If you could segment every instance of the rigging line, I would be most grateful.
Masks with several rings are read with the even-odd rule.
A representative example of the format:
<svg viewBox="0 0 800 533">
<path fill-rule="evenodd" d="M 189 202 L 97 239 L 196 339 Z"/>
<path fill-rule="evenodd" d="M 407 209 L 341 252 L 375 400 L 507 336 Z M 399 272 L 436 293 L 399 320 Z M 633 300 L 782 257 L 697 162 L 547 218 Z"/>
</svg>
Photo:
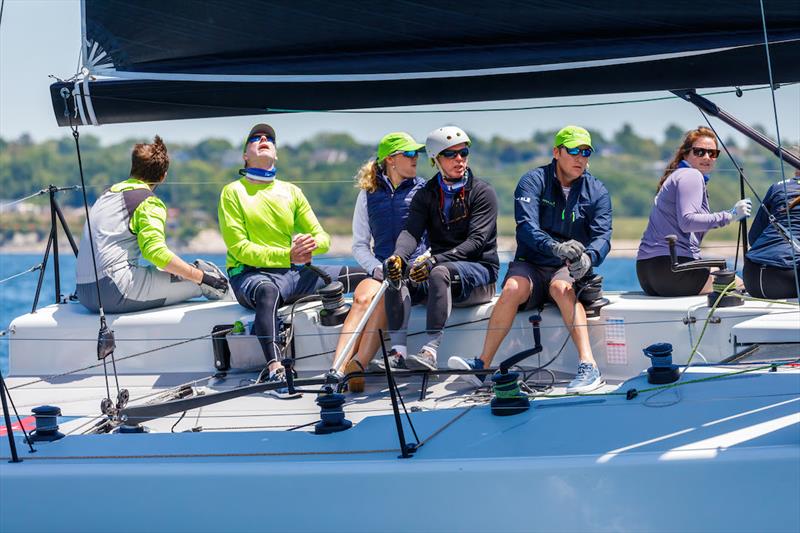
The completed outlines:
<svg viewBox="0 0 800 533">
<path fill-rule="evenodd" d="M 668 96 L 625 100 L 617 100 L 591 103 L 557 104 L 537 106 L 520 106 L 504 108 L 478 108 L 445 110 L 441 109 L 429 110 L 320 110 L 277 108 L 266 108 L 266 112 L 287 113 L 322 113 L 345 114 L 406 114 L 410 113 L 421 114 L 448 113 L 518 111 L 557 109 L 591 107 L 611 105 L 655 102 L 675 99 L 680 97 L 672 95 Z M 721 90 L 701 94 L 704 96 L 712 96 L 724 94 L 736 94 L 737 90 Z M 767 86 L 760 86 L 740 90 L 747 92 L 767 89 Z M 799 82 L 790 82 L 782 85 L 792 85 Z"/>
<path fill-rule="evenodd" d="M 417 450 L 437 436 L 453 424 L 464 416 L 473 409 L 476 405 L 473 405 L 466 408 L 452 419 L 436 430 L 430 435 L 418 443 Z"/>
<path fill-rule="evenodd" d="M 70 126 L 75 143 L 82 189 L 83 203 L 88 231 L 92 260 L 100 319 L 100 329 L 98 333 L 98 357 L 100 354 L 100 339 L 104 331 L 108 331 L 107 325 L 101 298 L 101 292 L 99 282 L 99 275 L 97 269 L 96 254 L 89 212 L 88 201 L 87 197 L 79 141 L 79 134 L 78 127 L 72 124 L 72 115 L 68 113 Z M 106 364 L 107 354 L 102 357 L 107 393 L 107 399 L 111 397 L 110 389 Z M 120 392 L 118 378 L 116 371 L 116 366 L 114 363 L 114 374 L 118 397 Z M 111 355 L 114 362 L 114 352 L 112 347 Z M 64 96 L 65 104 L 68 97 Z M 113 341 L 113 332 L 112 334 L 112 343 Z"/>
<path fill-rule="evenodd" d="M 29 273 L 39 270 L 44 266 L 40 263 L 26 270 L 13 275 L 1 280 L 0 281 L 0 285 L 6 282 Z"/>
<path fill-rule="evenodd" d="M 773 79 L 773 75 L 765 15 L 764 4 L 763 0 L 760 0 L 760 6 L 763 30 L 765 42 L 765 52 L 771 91 L 772 104 L 776 130 L 776 138 L 777 142 L 784 196 L 786 198 L 787 206 L 786 213 L 788 230 L 791 241 L 794 241 L 791 217 L 790 213 L 785 171 L 785 165 L 782 150 L 781 139 Z M 798 269 L 798 259 L 794 246 L 790 246 L 794 267 L 794 276 L 796 295 L 800 296 L 800 269 Z"/>
<path fill-rule="evenodd" d="M 2 26 L 2 22 L 4 6 L 5 0 L 0 0 L 0 27 Z"/>
</svg>

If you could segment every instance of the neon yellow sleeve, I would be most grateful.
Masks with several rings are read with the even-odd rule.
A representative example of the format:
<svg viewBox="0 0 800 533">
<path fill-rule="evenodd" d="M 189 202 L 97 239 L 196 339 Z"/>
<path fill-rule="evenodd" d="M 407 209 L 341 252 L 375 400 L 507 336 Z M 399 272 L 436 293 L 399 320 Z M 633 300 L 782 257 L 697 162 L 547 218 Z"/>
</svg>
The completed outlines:
<svg viewBox="0 0 800 533">
<path fill-rule="evenodd" d="M 330 236 L 323 229 L 306 198 L 300 189 L 295 186 L 294 193 L 296 205 L 295 214 L 295 226 L 299 233 L 306 233 L 312 235 L 316 242 L 317 246 L 312 255 L 320 255 L 326 253 L 330 247 Z"/>
<path fill-rule="evenodd" d="M 167 213 L 165 204 L 155 196 L 150 196 L 140 203 L 132 215 L 129 225 L 131 232 L 137 236 L 137 241 L 143 257 L 159 268 L 163 268 L 172 260 L 175 255 L 168 247 L 166 243 L 165 232 Z"/>
<path fill-rule="evenodd" d="M 290 249 L 286 247 L 269 246 L 256 243 L 251 240 L 246 226 L 245 216 L 233 186 L 226 186 L 221 193 L 218 211 L 220 230 L 228 251 L 227 267 L 235 267 L 241 264 L 257 267 L 290 267 Z"/>
</svg>

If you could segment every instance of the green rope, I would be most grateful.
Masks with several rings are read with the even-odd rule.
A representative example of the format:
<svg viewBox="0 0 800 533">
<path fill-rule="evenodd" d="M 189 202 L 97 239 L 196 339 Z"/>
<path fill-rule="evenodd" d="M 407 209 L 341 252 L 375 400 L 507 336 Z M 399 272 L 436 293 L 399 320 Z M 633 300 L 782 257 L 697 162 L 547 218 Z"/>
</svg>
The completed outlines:
<svg viewBox="0 0 800 533">
<path fill-rule="evenodd" d="M 735 293 L 731 296 L 735 296 L 744 300 L 756 301 L 760 302 L 771 303 L 782 305 L 786 305 L 794 307 L 800 307 L 800 302 L 790 302 L 783 300 L 777 300 L 762 298 L 758 298 L 750 296 Z"/>
<path fill-rule="evenodd" d="M 740 370 L 684 381 L 637 390 L 639 394 L 664 390 L 692 384 L 711 381 L 717 379 L 723 379 L 738 375 L 760 371 L 799 363 L 800 359 L 795 359 L 790 361 L 778 362 Z M 587 393 L 572 393 L 543 395 L 529 394 L 528 396 L 533 399 L 542 398 L 590 397 L 593 396 L 601 397 L 608 396 L 627 396 L 627 391 L 615 391 L 611 392 Z"/>
</svg>

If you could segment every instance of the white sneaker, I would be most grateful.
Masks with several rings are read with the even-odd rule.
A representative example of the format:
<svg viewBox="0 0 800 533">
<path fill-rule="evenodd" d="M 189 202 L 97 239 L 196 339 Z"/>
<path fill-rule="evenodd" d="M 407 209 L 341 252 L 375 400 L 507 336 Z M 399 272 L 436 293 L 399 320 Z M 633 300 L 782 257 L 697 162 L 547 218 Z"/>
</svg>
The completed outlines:
<svg viewBox="0 0 800 533">
<path fill-rule="evenodd" d="M 450 369 L 461 370 L 480 370 L 484 368 L 482 360 L 475 358 L 468 360 L 457 356 L 453 356 L 448 359 L 448 366 Z M 463 374 L 456 377 L 468 382 L 478 388 L 484 385 L 485 376 L 479 376 L 475 374 Z"/>
<path fill-rule="evenodd" d="M 586 393 L 595 390 L 605 384 L 605 383 L 597 367 L 589 363 L 580 362 L 575 378 L 569 384 L 566 389 L 566 393 Z"/>
</svg>

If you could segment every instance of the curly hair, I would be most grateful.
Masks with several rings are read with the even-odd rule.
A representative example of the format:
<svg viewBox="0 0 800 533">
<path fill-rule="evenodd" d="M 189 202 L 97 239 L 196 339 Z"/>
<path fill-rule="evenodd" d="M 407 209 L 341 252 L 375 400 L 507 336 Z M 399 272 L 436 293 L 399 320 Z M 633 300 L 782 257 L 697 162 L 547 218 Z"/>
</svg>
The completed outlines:
<svg viewBox="0 0 800 533">
<path fill-rule="evenodd" d="M 142 143 L 134 145 L 131 156 L 131 167 L 130 176 L 150 184 L 156 184 L 161 182 L 169 167 L 170 161 L 166 146 L 160 137 L 156 135 L 152 144 Z"/>
<path fill-rule="evenodd" d="M 659 192 L 663 184 L 669 175 L 677 169 L 679 164 L 691 150 L 694 144 L 698 138 L 707 137 L 713 139 L 716 147 L 718 145 L 716 136 L 710 128 L 702 126 L 687 132 L 680 146 L 675 153 L 660 179 L 655 192 Z"/>
<path fill-rule="evenodd" d="M 355 177 L 356 187 L 370 193 L 376 192 L 378 185 L 377 177 L 385 171 L 384 167 L 378 163 L 376 159 L 370 159 L 361 166 Z"/>
</svg>

